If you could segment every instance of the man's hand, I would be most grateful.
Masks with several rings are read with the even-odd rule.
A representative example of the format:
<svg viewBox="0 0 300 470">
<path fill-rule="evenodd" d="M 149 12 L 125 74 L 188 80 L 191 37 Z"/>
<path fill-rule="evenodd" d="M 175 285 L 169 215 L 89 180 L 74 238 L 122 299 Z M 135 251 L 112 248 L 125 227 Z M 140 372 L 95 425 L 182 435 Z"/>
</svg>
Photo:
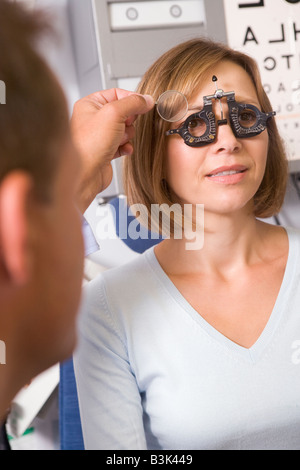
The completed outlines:
<svg viewBox="0 0 300 470">
<path fill-rule="evenodd" d="M 81 158 L 82 168 L 79 190 L 79 200 L 78 204 L 81 211 L 85 211 L 97 194 L 104 190 L 110 184 L 113 175 L 111 161 L 115 158 L 125 155 L 131 155 L 133 151 L 130 141 L 134 135 L 134 128 L 133 124 L 137 116 L 152 110 L 155 101 L 148 95 L 143 96 L 120 89 L 111 89 L 92 94 L 80 100 L 75 104 L 71 122 L 71 128 L 73 139 Z"/>
</svg>

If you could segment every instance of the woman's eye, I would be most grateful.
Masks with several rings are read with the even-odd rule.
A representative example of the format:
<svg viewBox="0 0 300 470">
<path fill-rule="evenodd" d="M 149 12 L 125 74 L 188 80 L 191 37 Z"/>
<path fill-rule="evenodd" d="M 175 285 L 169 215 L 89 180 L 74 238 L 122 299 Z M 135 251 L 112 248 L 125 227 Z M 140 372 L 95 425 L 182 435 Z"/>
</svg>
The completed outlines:
<svg viewBox="0 0 300 470">
<path fill-rule="evenodd" d="M 254 111 L 250 109 L 246 109 L 242 111 L 239 116 L 239 120 L 240 124 L 244 127 L 251 127 L 255 124 L 257 119 L 256 115 Z"/>
<path fill-rule="evenodd" d="M 192 128 L 196 127 L 198 125 L 198 121 L 195 119 L 191 120 L 189 123 L 189 127 Z"/>
<path fill-rule="evenodd" d="M 191 135 L 199 137 L 203 135 L 206 131 L 206 125 L 202 118 L 198 118 L 196 119 L 192 119 L 189 121 L 188 128 L 189 132 Z"/>
</svg>

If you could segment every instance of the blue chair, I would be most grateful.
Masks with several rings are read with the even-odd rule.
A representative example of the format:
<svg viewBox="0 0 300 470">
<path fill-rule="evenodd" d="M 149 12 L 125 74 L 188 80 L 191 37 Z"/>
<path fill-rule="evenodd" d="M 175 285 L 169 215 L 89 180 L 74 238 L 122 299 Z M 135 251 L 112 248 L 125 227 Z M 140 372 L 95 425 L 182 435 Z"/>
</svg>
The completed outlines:
<svg viewBox="0 0 300 470">
<path fill-rule="evenodd" d="M 73 359 L 71 358 L 60 365 L 59 405 L 60 435 L 61 450 L 84 450 L 84 445 L 81 424 L 76 384 L 73 363 Z M 162 237 L 156 238 L 151 238 L 151 233 L 144 227 L 140 226 L 138 230 L 143 234 L 142 237 L 135 240 L 130 239 L 128 236 L 123 239 L 124 243 L 130 248 L 136 252 L 141 253 L 162 240 Z M 113 206 L 116 217 L 115 222 L 118 237 L 120 233 L 120 225 L 122 222 L 119 217 L 120 213 L 126 215 L 127 229 L 130 224 L 135 218 L 128 210 L 125 199 L 121 198 L 115 198 L 108 202 Z"/>
<path fill-rule="evenodd" d="M 75 377 L 73 364 L 73 360 L 72 358 L 60 365 L 59 403 L 59 415 L 60 421 L 59 425 L 60 431 L 60 440 L 61 450 L 84 450 L 84 446 L 81 425 Z"/>
</svg>

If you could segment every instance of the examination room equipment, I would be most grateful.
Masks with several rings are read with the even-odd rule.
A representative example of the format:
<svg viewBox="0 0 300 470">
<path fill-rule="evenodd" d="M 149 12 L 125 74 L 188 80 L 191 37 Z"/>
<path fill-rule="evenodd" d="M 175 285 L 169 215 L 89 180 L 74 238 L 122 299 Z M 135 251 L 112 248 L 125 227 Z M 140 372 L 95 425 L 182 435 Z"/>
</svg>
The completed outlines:
<svg viewBox="0 0 300 470">
<path fill-rule="evenodd" d="M 154 60 L 173 46 L 196 36 L 205 36 L 230 45 L 253 56 L 258 62 L 266 90 L 269 95 L 274 112 L 266 116 L 250 104 L 247 109 L 254 113 L 257 119 L 256 123 L 265 125 L 266 119 L 276 119 L 287 145 L 290 169 L 289 183 L 283 208 L 277 216 L 270 219 L 270 223 L 300 228 L 300 10 L 300 3 L 286 0 L 129 0 L 19 0 L 31 9 L 40 8 L 49 12 L 59 36 L 59 43 L 46 40 L 40 46 L 40 50 L 58 77 L 65 91 L 71 113 L 74 102 L 84 96 L 102 89 L 117 87 L 134 91 L 141 77 Z M 72 358 L 65 363 L 55 366 L 34 380 L 30 386 L 16 397 L 6 424 L 11 449 L 84 449 Z M 114 177 L 110 186 L 94 200 L 85 215 L 101 248 L 85 259 L 85 283 L 89 281 L 102 271 L 129 261 L 160 240 L 145 236 L 135 240 L 118 236 L 122 217 L 126 217 L 127 225 L 134 219 L 127 206 L 122 187 L 122 159 L 113 162 Z M 233 113 L 241 113 L 242 109 L 237 108 L 233 92 L 228 97 L 232 120 L 236 119 Z M 207 99 L 205 106 L 210 106 L 213 99 L 217 100 L 218 89 L 222 89 L 222 83 L 217 82 L 216 93 Z M 188 138 L 194 138 L 188 145 L 202 144 L 204 138 L 188 134 Z M 113 236 L 106 236 L 102 229 L 108 226 L 113 227 Z M 206 123 L 209 129 L 209 135 L 215 135 L 212 129 L 216 124 L 214 120 Z M 253 125 L 250 130 L 255 134 L 259 129 Z"/>
</svg>

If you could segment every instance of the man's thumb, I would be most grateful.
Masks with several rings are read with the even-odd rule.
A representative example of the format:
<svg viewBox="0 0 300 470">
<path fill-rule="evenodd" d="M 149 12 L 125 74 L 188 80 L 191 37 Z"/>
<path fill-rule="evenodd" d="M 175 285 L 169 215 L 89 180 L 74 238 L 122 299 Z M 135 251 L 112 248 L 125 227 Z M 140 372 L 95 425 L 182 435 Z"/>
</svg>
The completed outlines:
<svg viewBox="0 0 300 470">
<path fill-rule="evenodd" d="M 153 97 L 150 95 L 131 94 L 130 95 L 115 102 L 115 103 L 123 117 L 124 121 L 125 121 L 129 118 L 137 115 L 144 114 L 149 111 L 154 107 L 155 103 Z"/>
</svg>

